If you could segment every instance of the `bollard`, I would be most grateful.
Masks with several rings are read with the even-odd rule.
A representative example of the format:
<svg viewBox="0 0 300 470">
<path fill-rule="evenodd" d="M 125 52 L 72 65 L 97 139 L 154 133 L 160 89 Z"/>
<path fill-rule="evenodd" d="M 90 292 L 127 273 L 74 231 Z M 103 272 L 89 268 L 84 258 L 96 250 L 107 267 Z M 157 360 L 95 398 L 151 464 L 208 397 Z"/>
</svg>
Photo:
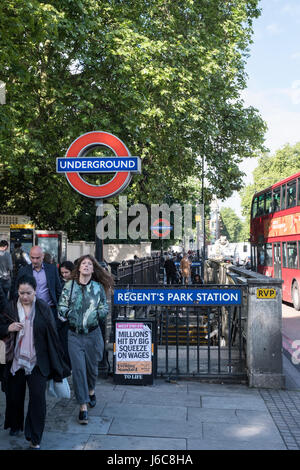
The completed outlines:
<svg viewBox="0 0 300 470">
<path fill-rule="evenodd" d="M 249 387 L 264 388 L 281 389 L 285 387 L 285 377 L 282 368 L 282 279 L 267 278 L 256 273 L 256 279 L 247 279 L 248 291 L 247 339 L 247 370 L 249 383 Z"/>
</svg>

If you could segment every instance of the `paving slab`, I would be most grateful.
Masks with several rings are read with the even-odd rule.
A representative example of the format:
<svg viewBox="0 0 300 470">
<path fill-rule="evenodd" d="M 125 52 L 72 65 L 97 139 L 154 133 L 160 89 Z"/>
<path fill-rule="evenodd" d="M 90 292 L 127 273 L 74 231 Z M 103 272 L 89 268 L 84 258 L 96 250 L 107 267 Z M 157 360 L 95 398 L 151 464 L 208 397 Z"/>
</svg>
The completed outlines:
<svg viewBox="0 0 300 470">
<path fill-rule="evenodd" d="M 202 440 L 192 438 L 187 440 L 187 450 L 286 450 L 286 446 L 282 442 L 276 444 L 276 447 L 272 446 L 272 443 L 265 444 L 264 441 L 256 442 L 243 441 L 231 440 L 202 439 Z"/>
<path fill-rule="evenodd" d="M 89 416 L 89 421 L 88 425 L 79 425 L 77 418 L 77 414 L 70 417 L 62 419 L 58 416 L 56 420 L 46 420 L 45 430 L 55 432 L 56 429 L 62 432 L 76 434 L 107 434 L 113 418 L 94 416 Z"/>
<path fill-rule="evenodd" d="M 203 433 L 202 430 L 202 423 L 194 421 L 193 422 L 183 421 L 174 421 L 156 418 L 158 419 L 147 420 L 134 418 L 126 419 L 115 418 L 109 430 L 109 434 L 115 434 L 127 436 L 131 435 L 136 436 L 161 437 L 159 438 L 180 438 L 195 437 L 202 438 Z"/>
<path fill-rule="evenodd" d="M 264 423 L 269 423 L 270 425 L 274 425 L 274 422 L 271 416 L 267 410 L 266 411 L 244 410 L 237 409 L 235 411 L 239 424 L 245 424 L 252 425 Z"/>
<path fill-rule="evenodd" d="M 212 396 L 202 396 L 202 404 L 203 408 L 212 408 L 221 410 L 224 409 L 235 409 L 258 410 L 265 411 L 266 409 L 264 402 L 260 396 L 227 396 L 223 396 L 221 400 L 220 397 Z"/>
<path fill-rule="evenodd" d="M 232 384 L 209 383 L 195 382 L 191 382 L 187 384 L 188 388 L 188 392 L 198 392 L 202 395 L 209 395 L 220 396 L 230 395 L 258 396 L 259 398 L 259 393 L 256 389 L 250 388 L 246 385 Z"/>
<path fill-rule="evenodd" d="M 129 436 L 91 436 L 86 445 L 85 446 L 85 450 L 118 450 L 116 451 L 125 450 L 151 450 L 155 451 L 162 450 L 186 450 L 186 439 L 181 439 L 153 438 Z"/>
<path fill-rule="evenodd" d="M 221 422 L 222 423 L 234 423 L 239 424 L 239 419 L 234 409 L 219 409 L 199 408 L 189 407 L 187 411 L 188 413 L 188 423 L 192 424 L 193 423 L 212 422 L 217 423 Z"/>
<path fill-rule="evenodd" d="M 149 393 L 161 393 L 165 391 L 171 391 L 175 393 L 180 392 L 188 392 L 188 383 L 184 381 L 173 381 L 169 382 L 164 379 L 156 379 L 153 385 L 144 386 L 140 385 L 115 385 L 114 390 L 130 391 L 135 391 L 145 389 Z"/>
<path fill-rule="evenodd" d="M 148 393 L 148 390 L 143 389 L 139 391 L 129 391 L 125 392 L 122 403 L 127 403 L 132 404 L 132 403 L 148 405 L 155 404 L 159 403 L 160 406 L 166 406 L 164 405 L 175 406 L 185 406 L 183 407 L 192 406 L 200 406 L 200 393 L 194 392 L 189 393 L 185 392 L 174 392 L 176 393 L 166 391 L 162 392 L 157 397 L 157 393 Z"/>
<path fill-rule="evenodd" d="M 162 419 L 169 419 L 173 421 L 185 421 L 187 417 L 187 407 L 162 406 L 134 404 L 111 404 L 105 406 L 102 416 L 111 417 L 131 418 L 133 415 L 136 419 L 140 418 L 147 419 L 157 419 L 158 416 Z"/>
<path fill-rule="evenodd" d="M 86 444 L 90 436 L 90 433 L 62 433 L 55 431 L 50 432 L 45 430 L 41 444 L 41 450 L 84 450 Z"/>
<path fill-rule="evenodd" d="M 269 448 L 276 449 L 278 445 L 282 449 L 283 442 L 276 426 L 264 423 L 258 423 L 254 425 L 250 425 L 214 423 L 203 423 L 203 435 L 204 439 L 219 440 L 225 444 L 229 441 L 236 442 L 248 442 L 248 445 L 260 445 L 264 448 Z"/>
</svg>

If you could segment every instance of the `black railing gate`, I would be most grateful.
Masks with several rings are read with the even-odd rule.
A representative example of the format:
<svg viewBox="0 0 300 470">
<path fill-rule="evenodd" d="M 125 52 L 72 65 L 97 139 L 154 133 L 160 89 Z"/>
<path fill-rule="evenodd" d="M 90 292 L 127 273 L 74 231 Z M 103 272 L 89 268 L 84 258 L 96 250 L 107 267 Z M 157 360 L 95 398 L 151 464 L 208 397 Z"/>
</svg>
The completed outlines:
<svg viewBox="0 0 300 470">
<path fill-rule="evenodd" d="M 243 315 L 244 307 L 243 302 L 239 305 L 229 305 L 204 306 L 197 303 L 190 305 L 114 305 L 112 298 L 112 317 L 111 328 L 114 328 L 115 319 L 154 319 L 157 329 L 156 333 L 155 356 L 156 354 L 154 377 L 180 378 L 196 377 L 208 379 L 242 381 L 246 380 L 245 359 L 245 344 L 244 325 L 245 319 Z M 188 286 L 189 289 L 194 289 L 200 292 L 206 289 L 224 289 L 228 292 L 237 286 L 227 285 L 203 285 L 199 286 Z M 180 290 L 186 287 L 181 285 L 159 286 L 159 288 Z M 130 285 L 116 286 L 128 291 L 144 286 Z M 245 298 L 241 287 L 241 299 Z"/>
</svg>

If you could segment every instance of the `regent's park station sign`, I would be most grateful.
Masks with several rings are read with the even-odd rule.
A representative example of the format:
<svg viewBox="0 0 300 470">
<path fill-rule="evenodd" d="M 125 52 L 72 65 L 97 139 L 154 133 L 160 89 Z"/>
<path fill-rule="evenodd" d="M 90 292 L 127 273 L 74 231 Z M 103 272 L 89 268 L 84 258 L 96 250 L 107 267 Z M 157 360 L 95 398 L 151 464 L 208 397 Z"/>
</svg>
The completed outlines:
<svg viewBox="0 0 300 470">
<path fill-rule="evenodd" d="M 128 288 L 126 289 L 117 287 L 114 291 L 114 304 L 119 305 L 196 305 L 200 306 L 241 305 L 241 290 L 234 288 L 226 288 L 222 289 L 212 288 L 201 288 L 203 287 L 188 289 L 190 288 L 149 288 L 145 289 L 139 288 Z"/>
</svg>

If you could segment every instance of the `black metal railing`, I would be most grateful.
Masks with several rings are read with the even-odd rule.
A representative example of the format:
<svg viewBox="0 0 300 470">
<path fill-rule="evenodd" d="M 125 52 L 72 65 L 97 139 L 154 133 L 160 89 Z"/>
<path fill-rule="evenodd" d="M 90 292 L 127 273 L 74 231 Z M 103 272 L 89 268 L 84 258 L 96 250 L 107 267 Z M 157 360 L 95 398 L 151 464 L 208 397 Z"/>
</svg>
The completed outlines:
<svg viewBox="0 0 300 470">
<path fill-rule="evenodd" d="M 142 284 L 140 285 L 159 284 L 159 272 L 161 265 L 161 260 L 160 256 L 147 257 L 149 258 L 133 260 L 129 260 L 128 262 L 118 263 L 110 263 L 111 271 L 113 275 L 115 280 L 115 284 Z"/>
<path fill-rule="evenodd" d="M 198 304 L 169 306 L 165 305 L 114 305 L 112 299 L 112 329 L 115 320 L 120 318 L 137 319 L 155 318 L 156 324 L 156 335 L 157 341 L 155 346 L 156 362 L 156 376 L 177 377 L 194 377 L 232 379 L 241 381 L 246 379 L 245 364 L 245 346 L 243 338 L 242 305 L 227 306 L 223 305 L 213 306 L 203 306 Z M 195 289 L 199 290 L 216 288 L 229 290 L 237 286 L 227 285 L 202 285 L 200 286 L 188 286 L 189 289 Z M 159 286 L 160 289 L 185 289 L 184 285 Z M 131 285 L 122 285 L 118 284 L 118 288 L 131 289 L 145 286 Z M 148 285 L 147 288 L 157 288 L 157 285 Z"/>
</svg>

